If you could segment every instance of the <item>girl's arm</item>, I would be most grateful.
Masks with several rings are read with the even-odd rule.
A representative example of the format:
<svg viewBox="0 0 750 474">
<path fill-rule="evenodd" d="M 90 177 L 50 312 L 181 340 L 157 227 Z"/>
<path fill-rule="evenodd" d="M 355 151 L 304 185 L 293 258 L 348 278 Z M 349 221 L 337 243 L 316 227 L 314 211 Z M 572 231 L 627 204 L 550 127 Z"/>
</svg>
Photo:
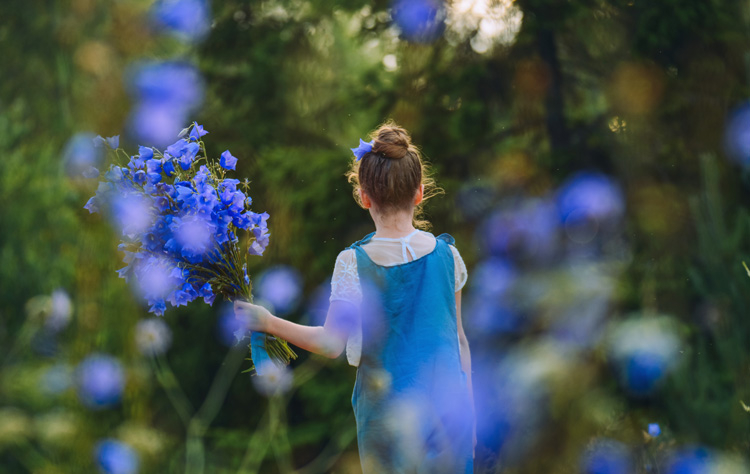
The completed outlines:
<svg viewBox="0 0 750 474">
<path fill-rule="evenodd" d="M 336 300 L 331 302 L 324 326 L 309 326 L 294 323 L 272 315 L 265 307 L 237 300 L 234 304 L 235 317 L 246 322 L 248 330 L 267 333 L 281 338 L 305 350 L 331 358 L 336 358 L 343 352 L 354 320 L 356 308 L 352 303 Z"/>
<path fill-rule="evenodd" d="M 456 305 L 457 325 L 459 341 L 460 355 L 460 360 L 462 368 L 467 378 L 467 386 L 469 391 L 471 411 L 474 422 L 473 433 L 473 443 L 476 447 L 476 418 L 474 402 L 471 373 L 471 357 L 469 344 L 463 329 L 461 314 L 461 291 L 459 290 L 455 295 Z"/>
</svg>

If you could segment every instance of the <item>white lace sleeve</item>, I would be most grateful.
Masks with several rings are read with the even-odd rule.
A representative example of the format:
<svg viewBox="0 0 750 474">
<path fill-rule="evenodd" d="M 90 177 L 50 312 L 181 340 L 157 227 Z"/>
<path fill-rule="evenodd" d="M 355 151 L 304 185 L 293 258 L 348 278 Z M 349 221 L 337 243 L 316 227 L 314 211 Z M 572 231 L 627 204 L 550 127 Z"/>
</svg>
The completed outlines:
<svg viewBox="0 0 750 474">
<path fill-rule="evenodd" d="M 357 261 L 354 249 L 347 249 L 339 253 L 336 260 L 331 283 L 331 295 L 329 301 L 340 300 L 351 302 L 357 306 L 362 302 L 362 293 L 357 268 Z"/>
<path fill-rule="evenodd" d="M 462 289 L 466 282 L 468 277 L 467 270 L 465 264 L 456 247 L 450 245 L 454 258 L 455 280 L 455 293 Z"/>
<path fill-rule="evenodd" d="M 346 249 L 339 254 L 336 260 L 331 285 L 331 295 L 329 301 L 341 300 L 350 302 L 359 307 L 362 300 L 362 293 L 358 273 L 356 255 L 354 249 Z M 359 318 L 356 325 L 349 337 L 346 346 L 346 356 L 349 364 L 353 366 L 358 366 L 361 358 L 362 334 Z"/>
</svg>

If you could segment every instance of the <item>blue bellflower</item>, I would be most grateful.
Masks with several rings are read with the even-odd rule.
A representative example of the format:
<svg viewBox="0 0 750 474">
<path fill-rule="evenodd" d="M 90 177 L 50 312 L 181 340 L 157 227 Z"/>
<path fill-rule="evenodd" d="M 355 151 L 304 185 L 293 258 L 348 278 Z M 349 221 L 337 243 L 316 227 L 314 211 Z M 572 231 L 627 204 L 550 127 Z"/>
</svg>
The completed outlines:
<svg viewBox="0 0 750 474">
<path fill-rule="evenodd" d="M 356 161 L 358 161 L 367 153 L 372 152 L 372 147 L 374 143 L 374 140 L 367 142 L 363 141 L 360 137 L 359 142 L 359 146 L 356 148 L 351 148 L 351 150 L 357 158 Z"/>
<path fill-rule="evenodd" d="M 189 138 L 196 141 L 200 140 L 200 138 L 209 133 L 209 132 L 204 129 L 201 125 L 197 124 L 197 122 L 194 122 L 194 126 L 191 131 L 189 135 Z"/>
<path fill-rule="evenodd" d="M 229 150 L 225 150 L 221 155 L 220 162 L 220 166 L 225 169 L 230 170 L 235 170 L 237 159 L 231 154 Z"/>
</svg>

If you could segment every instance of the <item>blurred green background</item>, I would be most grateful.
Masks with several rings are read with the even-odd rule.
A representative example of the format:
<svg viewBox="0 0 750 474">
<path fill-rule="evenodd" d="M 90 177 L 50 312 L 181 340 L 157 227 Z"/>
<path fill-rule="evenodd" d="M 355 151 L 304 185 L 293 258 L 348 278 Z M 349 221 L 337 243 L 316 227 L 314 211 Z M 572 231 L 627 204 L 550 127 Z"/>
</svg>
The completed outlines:
<svg viewBox="0 0 750 474">
<path fill-rule="evenodd" d="M 173 472 L 360 472 L 350 398 L 356 370 L 343 356 L 333 361 L 302 353 L 292 365 L 295 386 L 281 395 L 266 397 L 246 373 L 243 348 L 231 350 L 216 336 L 223 306 L 197 302 L 165 313 L 172 343 L 166 353 L 153 358 L 138 351 L 136 324 L 150 315 L 115 271 L 123 266 L 117 236 L 102 216 L 82 209 L 97 183 L 65 172 L 65 150 L 75 133 L 120 135 L 120 144 L 133 155 L 141 141 L 128 127 L 138 98 L 127 72 L 139 61 L 188 61 L 204 78 L 204 94 L 186 114 L 182 128 L 196 120 L 210 132 L 205 141 L 215 157 L 228 148 L 239 160 L 235 177 L 250 179 L 255 212 L 268 211 L 271 242 L 263 258 L 249 257 L 251 279 L 275 265 L 288 265 L 302 275 L 301 300 L 286 317 L 304 323 L 321 322 L 319 305 L 339 251 L 374 229 L 367 213 L 356 206 L 344 175 L 358 141 L 389 117 L 408 129 L 432 166 L 443 193 L 429 202 L 426 211 L 435 233 L 451 232 L 469 269 L 463 321 L 472 348 L 479 427 L 474 471 L 515 473 L 748 472 L 745 459 L 750 440 L 750 319 L 750 279 L 742 265 L 749 257 L 750 151 L 750 3 L 743 1 L 542 0 L 429 2 L 295 1 L 4 0 L 0 5 L 0 466 L 2 473 Z M 116 403 L 93 409 L 80 399 L 80 362 L 97 353 L 109 354 L 123 368 L 123 387 Z M 606 179 L 576 195 L 586 222 L 563 220 L 547 226 L 520 211 L 549 197 L 559 211 L 580 170 Z M 188 15 L 158 23 L 159 5 Z M 114 454 L 102 454 L 100 440 L 116 440 Z"/>
</svg>

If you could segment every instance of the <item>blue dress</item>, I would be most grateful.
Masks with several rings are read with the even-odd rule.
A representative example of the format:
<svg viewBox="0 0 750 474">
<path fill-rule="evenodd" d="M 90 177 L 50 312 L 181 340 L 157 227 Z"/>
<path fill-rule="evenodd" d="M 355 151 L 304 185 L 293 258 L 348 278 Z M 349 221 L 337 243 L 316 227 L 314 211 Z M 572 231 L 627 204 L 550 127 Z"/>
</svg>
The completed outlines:
<svg viewBox="0 0 750 474">
<path fill-rule="evenodd" d="M 349 247 L 355 250 L 363 298 L 360 312 L 362 325 L 362 352 L 352 397 L 360 459 L 364 473 L 473 473 L 472 417 L 466 377 L 461 368 L 456 316 L 454 258 L 449 245 L 455 241 L 447 234 L 439 235 L 433 252 L 412 261 L 392 266 L 382 266 L 374 263 L 362 248 L 373 236 L 374 232 Z"/>
</svg>

